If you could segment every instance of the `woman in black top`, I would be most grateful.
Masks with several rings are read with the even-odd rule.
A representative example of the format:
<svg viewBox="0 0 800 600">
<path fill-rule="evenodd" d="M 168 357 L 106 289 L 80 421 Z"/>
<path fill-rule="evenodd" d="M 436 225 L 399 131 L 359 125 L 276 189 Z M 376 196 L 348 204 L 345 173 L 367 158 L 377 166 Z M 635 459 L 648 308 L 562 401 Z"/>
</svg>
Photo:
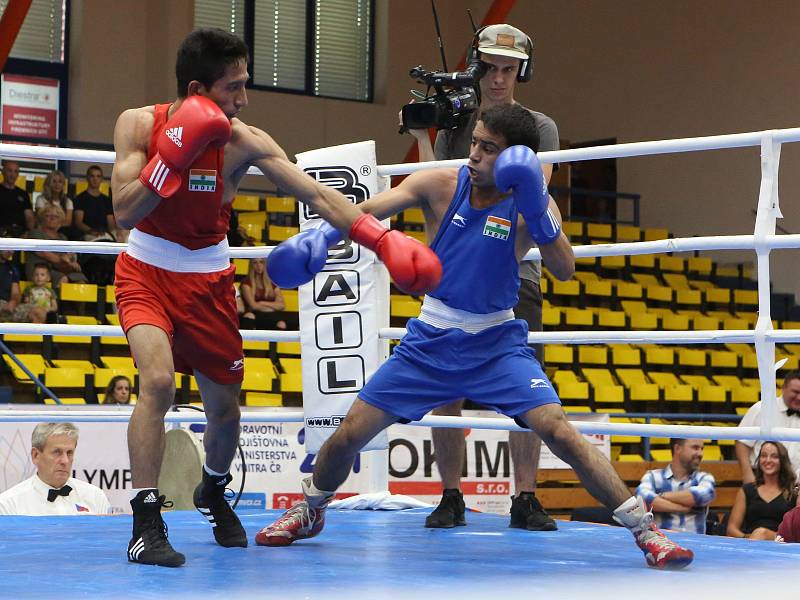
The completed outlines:
<svg viewBox="0 0 800 600">
<path fill-rule="evenodd" d="M 763 442 L 754 470 L 756 482 L 743 485 L 738 492 L 731 512 L 727 530 L 728 536 L 765 540 L 774 540 L 783 515 L 795 505 L 795 478 L 785 445 L 778 442 Z"/>
</svg>

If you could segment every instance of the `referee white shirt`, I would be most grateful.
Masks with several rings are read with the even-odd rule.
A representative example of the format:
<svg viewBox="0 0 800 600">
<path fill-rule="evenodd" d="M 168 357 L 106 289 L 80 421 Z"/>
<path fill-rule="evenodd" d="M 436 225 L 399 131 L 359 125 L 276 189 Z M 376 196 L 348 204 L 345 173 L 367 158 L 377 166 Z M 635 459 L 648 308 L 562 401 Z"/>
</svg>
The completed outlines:
<svg viewBox="0 0 800 600">
<path fill-rule="evenodd" d="M 42 481 L 36 473 L 30 478 L 23 481 L 0 494 L 0 515 L 25 515 L 30 516 L 96 514 L 111 514 L 111 505 L 104 492 L 98 487 L 81 480 L 69 478 L 65 484 L 72 488 L 67 496 L 58 495 L 53 502 L 48 501 L 49 491 L 53 488 Z"/>
<path fill-rule="evenodd" d="M 783 428 L 800 428 L 800 415 L 793 412 L 791 415 L 787 414 L 790 408 L 782 395 L 777 398 L 778 406 L 778 412 L 775 426 Z M 760 426 L 760 418 L 762 402 L 758 401 L 751 406 L 740 422 L 739 427 Z M 794 471 L 800 469 L 800 442 L 785 441 L 781 442 L 787 449 L 790 460 Z M 746 446 L 750 447 L 750 464 L 754 465 L 763 442 L 754 440 L 738 440 L 738 442 Z M 797 379 L 793 383 L 798 383 Z"/>
</svg>

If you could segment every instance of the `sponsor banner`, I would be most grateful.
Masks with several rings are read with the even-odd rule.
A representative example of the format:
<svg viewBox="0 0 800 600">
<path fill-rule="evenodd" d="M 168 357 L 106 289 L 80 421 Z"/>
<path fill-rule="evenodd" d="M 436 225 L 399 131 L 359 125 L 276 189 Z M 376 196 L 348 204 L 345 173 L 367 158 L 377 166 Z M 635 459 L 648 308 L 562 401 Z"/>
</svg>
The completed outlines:
<svg viewBox="0 0 800 600">
<path fill-rule="evenodd" d="M 467 506 L 485 512 L 507 514 L 511 504 L 510 496 L 514 493 L 514 476 L 507 431 L 469 429 L 464 431 L 466 438 L 466 468 L 462 475 L 462 489 Z M 426 502 L 437 503 L 442 493 L 442 487 L 434 459 L 431 433 L 430 428 L 395 425 L 390 430 L 390 471 L 389 488 L 392 493 L 412 496 Z M 543 444 L 540 459 L 540 469 L 570 468 L 553 454 L 548 447 Z M 610 435 L 585 435 L 586 439 L 601 451 L 606 457 L 610 457 Z M 570 420 L 608 421 L 608 415 L 570 415 Z M 464 411 L 464 416 L 479 417 L 496 417 L 496 413 L 488 411 Z"/>
<path fill-rule="evenodd" d="M 307 453 L 304 445 L 306 429 L 299 423 L 243 423 L 240 439 L 246 467 L 246 471 L 237 452 L 231 468 L 233 479 L 229 487 L 238 492 L 243 478 L 245 483 L 238 509 L 285 509 L 302 499 L 300 482 L 312 473 L 315 455 Z M 75 477 L 93 483 L 105 491 L 115 512 L 129 512 L 128 490 L 132 487 L 126 440 L 127 423 L 79 423 L 80 437 L 73 468 Z M 503 514 L 508 512 L 513 488 L 513 470 L 508 443 L 508 433 L 504 431 L 466 429 L 466 469 L 462 482 L 466 505 L 479 510 Z M 392 493 L 412 496 L 426 502 L 437 503 L 442 489 L 433 454 L 433 446 L 430 428 L 393 425 L 387 431 L 389 454 L 389 488 Z M 30 457 L 30 439 L 35 423 L 0 423 L 0 493 L 35 473 Z M 342 498 L 370 491 L 370 470 L 362 456 L 358 456 L 349 477 L 336 496 Z M 567 468 L 543 444 L 539 468 Z M 586 435 L 587 439 L 606 455 L 610 455 L 610 435 Z M 571 420 L 608 421 L 608 415 L 570 415 Z M 185 425 L 202 440 L 204 425 Z M 495 416 L 493 412 L 465 411 L 465 416 Z"/>
<path fill-rule="evenodd" d="M 58 138 L 59 100 L 59 80 L 7 74 L 3 74 L 0 85 L 0 130 L 4 134 L 32 137 L 51 138 Z"/>
<path fill-rule="evenodd" d="M 303 402 L 306 428 L 305 442 L 308 452 L 316 452 L 338 426 L 365 383 L 388 356 L 388 341 L 378 339 L 378 329 L 389 326 L 388 313 L 389 284 L 385 268 L 376 261 L 372 252 L 346 239 L 328 251 L 327 266 L 310 282 L 299 287 L 300 331 L 302 355 Z M 298 165 L 318 182 L 336 189 L 355 204 L 365 201 L 379 191 L 374 141 L 368 141 L 306 152 L 297 155 Z M 300 229 L 305 230 L 319 225 L 319 217 L 311 207 L 299 203 Z M 381 433 L 367 444 L 366 450 L 386 449 L 387 434 Z"/>
</svg>

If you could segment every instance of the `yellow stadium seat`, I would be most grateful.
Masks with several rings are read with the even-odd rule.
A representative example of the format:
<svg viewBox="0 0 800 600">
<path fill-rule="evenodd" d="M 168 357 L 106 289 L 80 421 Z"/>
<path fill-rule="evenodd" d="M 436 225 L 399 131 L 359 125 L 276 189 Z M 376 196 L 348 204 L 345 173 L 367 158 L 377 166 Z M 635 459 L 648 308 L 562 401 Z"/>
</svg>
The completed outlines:
<svg viewBox="0 0 800 600">
<path fill-rule="evenodd" d="M 55 367 L 62 368 L 77 369 L 82 371 L 85 373 L 93 373 L 96 367 L 90 362 L 86 360 L 68 359 L 54 359 L 52 362 Z"/>
<path fill-rule="evenodd" d="M 616 285 L 616 294 L 619 299 L 641 299 L 643 296 L 642 286 L 636 283 L 623 281 L 619 281 Z"/>
<path fill-rule="evenodd" d="M 232 205 L 233 209 L 237 211 L 256 212 L 260 210 L 260 198 L 256 195 L 236 195 Z"/>
<path fill-rule="evenodd" d="M 666 330 L 683 331 L 690 329 L 690 318 L 686 315 L 670 313 L 666 315 L 662 316 L 662 329 Z"/>
<path fill-rule="evenodd" d="M 619 344 L 611 346 L 612 354 L 612 363 L 615 367 L 626 366 L 632 366 L 639 367 L 642 363 L 641 350 L 626 344 Z"/>
<path fill-rule="evenodd" d="M 589 327 L 593 326 L 594 320 L 594 312 L 588 309 L 564 308 L 563 310 L 565 325 L 570 328 L 575 327 Z"/>
<path fill-rule="evenodd" d="M 711 350 L 710 352 L 711 364 L 712 368 L 717 369 L 734 369 L 738 367 L 738 356 L 733 352 L 721 350 Z"/>
<path fill-rule="evenodd" d="M 245 258 L 233 258 L 232 261 L 235 267 L 235 274 L 241 276 L 245 276 L 248 274 L 249 264 L 249 260 Z"/>
<path fill-rule="evenodd" d="M 571 296 L 575 297 L 580 296 L 580 281 L 573 279 L 565 281 L 559 281 L 557 280 L 553 282 L 552 291 L 552 295 L 557 296 Z"/>
<path fill-rule="evenodd" d="M 650 273 L 633 273 L 631 276 L 635 281 L 644 287 L 647 286 L 660 286 L 662 285 L 658 278 L 654 274 Z"/>
<path fill-rule="evenodd" d="M 600 264 L 601 268 L 605 269 L 612 270 L 624 269 L 626 265 L 625 256 L 604 256 L 600 258 Z"/>
<path fill-rule="evenodd" d="M 617 384 L 609 370 L 596 368 L 581 368 L 582 373 L 594 391 L 594 398 L 595 402 L 606 403 L 619 403 L 624 401 L 624 392 L 623 387 Z"/>
<path fill-rule="evenodd" d="M 672 458 L 672 453 L 670 449 L 651 449 L 650 453 L 652 460 L 662 462 L 671 462 Z"/>
<path fill-rule="evenodd" d="M 425 218 L 422 209 L 418 208 L 408 208 L 402 213 L 403 221 L 407 224 L 416 224 L 425 225 Z"/>
<path fill-rule="evenodd" d="M 392 294 L 390 297 L 390 313 L 392 317 L 410 318 L 410 317 L 418 317 L 421 309 L 421 302 L 412 297 L 405 295 L 400 295 Z"/>
<path fill-rule="evenodd" d="M 719 330 L 719 320 L 713 317 L 702 315 L 697 315 L 692 320 L 692 328 L 695 330 Z"/>
<path fill-rule="evenodd" d="M 644 372 L 640 369 L 624 369 L 616 368 L 616 375 L 622 383 L 624 387 L 628 389 L 631 401 L 657 401 L 659 398 L 659 389 L 657 385 L 649 381 Z"/>
<path fill-rule="evenodd" d="M 37 354 L 16 354 L 17 359 L 29 370 L 36 376 L 41 376 L 49 365 L 41 355 Z M 9 355 L 3 353 L 3 359 L 5 363 L 11 370 L 14 377 L 17 382 L 27 383 L 32 383 L 32 381 L 24 371 L 13 361 Z"/>
<path fill-rule="evenodd" d="M 115 286 L 113 285 L 106 285 L 105 288 L 106 302 L 111 303 L 116 303 Z"/>
<path fill-rule="evenodd" d="M 297 204 L 295 198 L 291 196 L 267 196 L 266 201 L 266 208 L 268 213 L 286 213 L 293 214 L 297 212 Z"/>
<path fill-rule="evenodd" d="M 657 260 L 658 267 L 661 271 L 681 273 L 685 271 L 685 260 L 679 257 L 671 256 L 659 256 Z"/>
<path fill-rule="evenodd" d="M 643 241 L 652 241 L 668 239 L 669 233 L 667 229 L 657 228 L 644 228 L 643 231 Z"/>
<path fill-rule="evenodd" d="M 692 402 L 693 398 L 693 390 L 691 386 L 680 381 L 674 373 L 668 372 L 664 372 L 648 371 L 649 378 L 664 391 L 664 399 L 667 401 Z"/>
<path fill-rule="evenodd" d="M 544 359 L 546 364 L 551 365 L 572 365 L 574 361 L 573 356 L 574 348 L 571 346 L 565 346 L 553 344 L 546 344 L 544 347 Z"/>
<path fill-rule="evenodd" d="M 578 348 L 578 361 L 581 365 L 585 364 L 602 365 L 608 365 L 608 348 L 605 346 L 579 345 Z"/>
<path fill-rule="evenodd" d="M 564 221 L 562 224 L 562 230 L 569 239 L 574 237 L 578 238 L 583 237 L 584 233 L 584 227 L 582 222 L 572 221 Z"/>
<path fill-rule="evenodd" d="M 280 394 L 249 391 L 245 394 L 245 406 L 268 407 L 278 407 L 282 406 L 282 398 Z"/>
<path fill-rule="evenodd" d="M 557 327 L 561 325 L 561 321 L 562 315 L 561 309 L 558 307 L 549 306 L 551 307 L 543 307 L 542 314 L 542 320 L 544 326 L 553 327 Z"/>
<path fill-rule="evenodd" d="M 682 367 L 705 367 L 707 363 L 707 356 L 705 350 L 682 348 L 678 348 L 678 364 Z"/>
<path fill-rule="evenodd" d="M 43 192 L 44 188 L 44 184 L 46 177 L 37 175 L 34 179 L 34 192 Z"/>
<path fill-rule="evenodd" d="M 629 257 L 629 262 L 632 269 L 651 270 L 655 270 L 655 256 L 651 254 L 646 254 L 644 255 L 633 255 Z"/>
<path fill-rule="evenodd" d="M 692 257 L 687 260 L 687 269 L 690 274 L 696 274 L 704 276 L 707 276 L 711 274 L 713 266 L 713 262 L 710 258 L 700 257 Z"/>
<path fill-rule="evenodd" d="M 81 388 L 85 386 L 86 371 L 79 368 L 71 368 L 45 367 L 43 382 L 48 388 Z"/>
<path fill-rule="evenodd" d="M 63 301 L 92 302 L 97 302 L 98 294 L 98 286 L 94 284 L 84 283 L 70 283 L 68 282 L 61 285 L 59 291 L 59 299 Z"/>
<path fill-rule="evenodd" d="M 612 239 L 612 227 L 610 224 L 592 223 L 587 223 L 586 228 L 586 236 L 590 239 L 608 241 Z"/>
<path fill-rule="evenodd" d="M 703 451 L 703 460 L 708 461 L 717 461 L 722 460 L 722 454 L 721 450 L 719 446 L 714 444 L 705 444 Z"/>
<path fill-rule="evenodd" d="M 286 240 L 299 232 L 299 228 L 295 227 L 288 227 L 272 225 L 269 225 L 268 232 L 268 236 L 270 241 L 278 242 Z"/>
<path fill-rule="evenodd" d="M 608 328 L 625 328 L 626 324 L 626 314 L 621 311 L 616 311 L 604 309 L 600 309 L 597 311 L 598 321 L 598 326 L 603 329 Z"/>
<path fill-rule="evenodd" d="M 277 342 L 277 353 L 280 355 L 288 355 L 301 356 L 301 346 L 300 342 Z"/>
<path fill-rule="evenodd" d="M 669 287 L 658 285 L 646 285 L 648 286 L 643 286 L 645 291 L 645 297 L 650 301 L 661 302 L 665 302 L 669 303 L 673 301 L 673 290 Z"/>
<path fill-rule="evenodd" d="M 287 312 L 299 312 L 299 297 L 297 289 L 291 290 L 285 290 L 285 289 L 281 291 L 284 298 L 285 308 L 283 309 Z"/>
<path fill-rule="evenodd" d="M 135 370 L 135 366 L 133 358 L 126 356 L 102 356 L 101 361 L 106 368 L 117 369 L 124 369 Z"/>
<path fill-rule="evenodd" d="M 252 224 L 260 225 L 261 227 L 265 227 L 267 222 L 267 216 L 266 212 L 261 211 L 259 212 L 249 212 L 241 213 L 238 217 L 239 225 Z"/>
<path fill-rule="evenodd" d="M 640 228 L 635 226 L 621 225 L 616 225 L 615 238 L 617 242 L 637 242 L 641 240 L 642 233 Z"/>
<path fill-rule="evenodd" d="M 85 398 L 75 397 L 59 397 L 60 403 L 64 405 L 81 405 L 86 404 Z M 52 399 L 48 397 L 44 397 L 44 404 L 49 405 L 57 405 L 57 403 Z"/>
<path fill-rule="evenodd" d="M 647 312 L 630 315 L 630 323 L 631 329 L 638 330 L 654 330 L 658 328 L 658 319 L 657 315 Z"/>
<path fill-rule="evenodd" d="M 662 276 L 667 285 L 677 290 L 687 290 L 691 289 L 688 279 L 683 273 L 663 273 Z"/>
<path fill-rule="evenodd" d="M 88 189 L 88 182 L 85 180 L 80 180 L 75 183 L 75 191 L 74 193 L 76 196 L 80 194 Z"/>
<path fill-rule="evenodd" d="M 105 315 L 107 323 L 111 325 L 120 325 L 119 315 L 115 313 L 109 313 Z"/>
</svg>

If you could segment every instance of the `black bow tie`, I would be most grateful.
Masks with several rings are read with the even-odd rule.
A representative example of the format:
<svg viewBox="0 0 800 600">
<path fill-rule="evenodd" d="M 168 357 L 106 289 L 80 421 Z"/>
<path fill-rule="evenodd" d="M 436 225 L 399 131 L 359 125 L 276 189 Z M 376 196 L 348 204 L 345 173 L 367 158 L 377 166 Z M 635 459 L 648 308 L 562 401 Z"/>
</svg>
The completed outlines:
<svg viewBox="0 0 800 600">
<path fill-rule="evenodd" d="M 71 493 L 72 489 L 68 484 L 59 489 L 48 489 L 48 502 L 54 502 L 58 496 L 67 496 Z"/>
<path fill-rule="evenodd" d="M 786 415 L 788 416 L 799 415 L 800 417 L 800 410 L 796 410 L 790 408 L 786 410 Z"/>
</svg>

